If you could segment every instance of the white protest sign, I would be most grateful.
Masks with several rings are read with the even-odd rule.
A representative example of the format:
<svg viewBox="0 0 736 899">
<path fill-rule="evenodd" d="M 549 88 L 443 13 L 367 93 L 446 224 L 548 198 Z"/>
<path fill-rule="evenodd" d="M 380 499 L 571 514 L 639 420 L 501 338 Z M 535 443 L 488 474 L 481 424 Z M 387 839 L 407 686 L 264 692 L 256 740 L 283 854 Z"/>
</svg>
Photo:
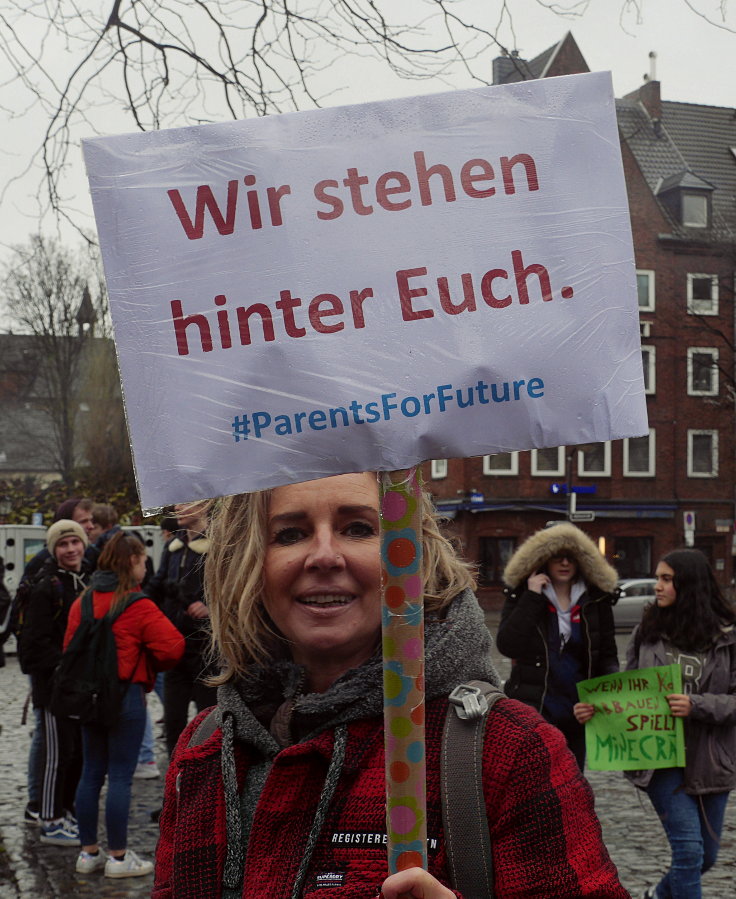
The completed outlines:
<svg viewBox="0 0 736 899">
<path fill-rule="evenodd" d="M 143 508 L 270 487 L 352 470 L 404 468 L 429 458 L 457 457 L 641 435 L 647 432 L 632 243 L 610 75 L 596 73 L 220 124 L 87 140 L 84 149 L 109 291 L 132 444 Z"/>
</svg>

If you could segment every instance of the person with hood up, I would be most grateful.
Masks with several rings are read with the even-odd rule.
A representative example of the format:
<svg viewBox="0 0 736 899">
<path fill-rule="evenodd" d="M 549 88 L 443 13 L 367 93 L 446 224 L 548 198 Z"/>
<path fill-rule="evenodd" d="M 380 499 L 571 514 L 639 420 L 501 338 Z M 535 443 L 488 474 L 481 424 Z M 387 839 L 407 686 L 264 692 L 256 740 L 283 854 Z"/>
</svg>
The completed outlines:
<svg viewBox="0 0 736 899">
<path fill-rule="evenodd" d="M 511 675 L 505 685 L 506 695 L 531 705 L 562 732 L 581 769 L 585 760 L 584 727 L 575 719 L 574 708 L 578 700 L 576 686 L 579 681 L 619 671 L 613 614 L 617 573 L 601 554 L 593 541 L 580 529 L 568 522 L 561 522 L 533 534 L 513 554 L 504 570 L 507 597 L 497 635 L 498 651 L 512 659 Z"/>
<path fill-rule="evenodd" d="M 181 736 L 168 768 L 152 899 L 290 899 L 373 899 L 378 895 L 452 899 L 462 894 L 449 888 L 448 852 L 443 834 L 438 762 L 450 691 L 471 679 L 499 682 L 490 657 L 491 638 L 475 596 L 473 575 L 439 532 L 428 495 L 422 497 L 425 657 L 428 871 L 414 868 L 387 876 L 379 502 L 376 475 L 364 471 L 221 499 L 211 523 L 205 578 L 215 648 L 221 658 L 216 712 L 199 714 Z M 591 793 L 561 735 L 530 708 L 503 697 L 492 708 L 482 748 L 483 785 L 491 839 L 497 898 L 627 897 L 602 841 Z M 198 730 L 203 721 L 212 725 L 208 737 Z"/>
</svg>

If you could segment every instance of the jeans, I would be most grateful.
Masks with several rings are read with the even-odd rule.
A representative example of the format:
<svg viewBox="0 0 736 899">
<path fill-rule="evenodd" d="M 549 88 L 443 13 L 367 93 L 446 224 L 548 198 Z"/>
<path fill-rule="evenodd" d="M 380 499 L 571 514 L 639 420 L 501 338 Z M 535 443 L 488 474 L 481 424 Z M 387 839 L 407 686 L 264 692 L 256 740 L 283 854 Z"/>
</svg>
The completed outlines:
<svg viewBox="0 0 736 899">
<path fill-rule="evenodd" d="M 713 867 L 716 861 L 727 800 L 728 792 L 715 793 L 698 796 L 689 795 L 684 792 L 684 768 L 655 770 L 647 790 L 651 801 L 661 820 L 671 848 L 672 857 L 670 870 L 657 886 L 656 896 L 660 899 L 701 899 L 701 874 Z"/>
<path fill-rule="evenodd" d="M 145 694 L 142 685 L 133 683 L 128 688 L 123 704 L 120 717 L 114 727 L 82 726 L 83 769 L 76 795 L 76 810 L 82 846 L 96 845 L 100 793 L 107 774 L 108 784 L 105 812 L 108 848 L 114 850 L 125 850 L 127 845 L 127 831 L 132 779 L 137 762 L 146 719 Z"/>
<path fill-rule="evenodd" d="M 155 761 L 155 741 L 153 729 L 153 723 L 150 711 L 150 708 L 147 708 L 146 723 L 142 742 L 138 760 L 139 764 L 149 764 Z M 156 676 L 154 686 L 154 690 L 163 704 L 163 688 L 164 684 L 163 673 L 159 672 Z"/>
<path fill-rule="evenodd" d="M 153 730 L 153 724 L 150 710 L 147 706 L 146 710 L 145 727 L 140 749 L 138 761 L 139 764 L 149 764 L 155 762 L 155 755 L 154 748 L 155 742 Z"/>
</svg>

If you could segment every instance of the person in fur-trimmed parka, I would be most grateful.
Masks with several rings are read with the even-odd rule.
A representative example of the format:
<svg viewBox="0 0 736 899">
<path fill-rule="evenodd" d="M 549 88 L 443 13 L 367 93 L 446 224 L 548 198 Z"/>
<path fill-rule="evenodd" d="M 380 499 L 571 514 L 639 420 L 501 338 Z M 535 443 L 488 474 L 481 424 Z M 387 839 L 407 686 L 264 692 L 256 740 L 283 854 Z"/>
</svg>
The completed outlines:
<svg viewBox="0 0 736 899">
<path fill-rule="evenodd" d="M 573 711 L 577 698 L 576 685 L 579 681 L 619 671 L 612 607 L 615 601 L 617 573 L 586 534 L 570 523 L 561 522 L 531 535 L 513 554 L 504 571 L 507 595 L 497 636 L 498 650 L 513 660 L 511 674 L 505 685 L 507 695 L 533 706 L 550 722 L 562 731 L 582 771 L 585 757 L 584 728 L 575 719 Z"/>
</svg>

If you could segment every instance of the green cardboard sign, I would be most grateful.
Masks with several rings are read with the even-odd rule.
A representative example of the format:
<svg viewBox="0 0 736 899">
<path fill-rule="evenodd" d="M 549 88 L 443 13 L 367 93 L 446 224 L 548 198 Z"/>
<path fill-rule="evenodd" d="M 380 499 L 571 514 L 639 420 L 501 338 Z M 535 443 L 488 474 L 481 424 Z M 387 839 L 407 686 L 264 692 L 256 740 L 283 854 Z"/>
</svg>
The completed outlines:
<svg viewBox="0 0 736 899">
<path fill-rule="evenodd" d="M 679 664 L 626 671 L 587 680 L 576 684 L 580 701 L 594 705 L 597 711 L 585 727 L 587 762 L 591 770 L 642 770 L 685 766 L 683 719 L 672 716 L 666 697 L 672 693 L 682 693 L 682 678 Z"/>
</svg>

